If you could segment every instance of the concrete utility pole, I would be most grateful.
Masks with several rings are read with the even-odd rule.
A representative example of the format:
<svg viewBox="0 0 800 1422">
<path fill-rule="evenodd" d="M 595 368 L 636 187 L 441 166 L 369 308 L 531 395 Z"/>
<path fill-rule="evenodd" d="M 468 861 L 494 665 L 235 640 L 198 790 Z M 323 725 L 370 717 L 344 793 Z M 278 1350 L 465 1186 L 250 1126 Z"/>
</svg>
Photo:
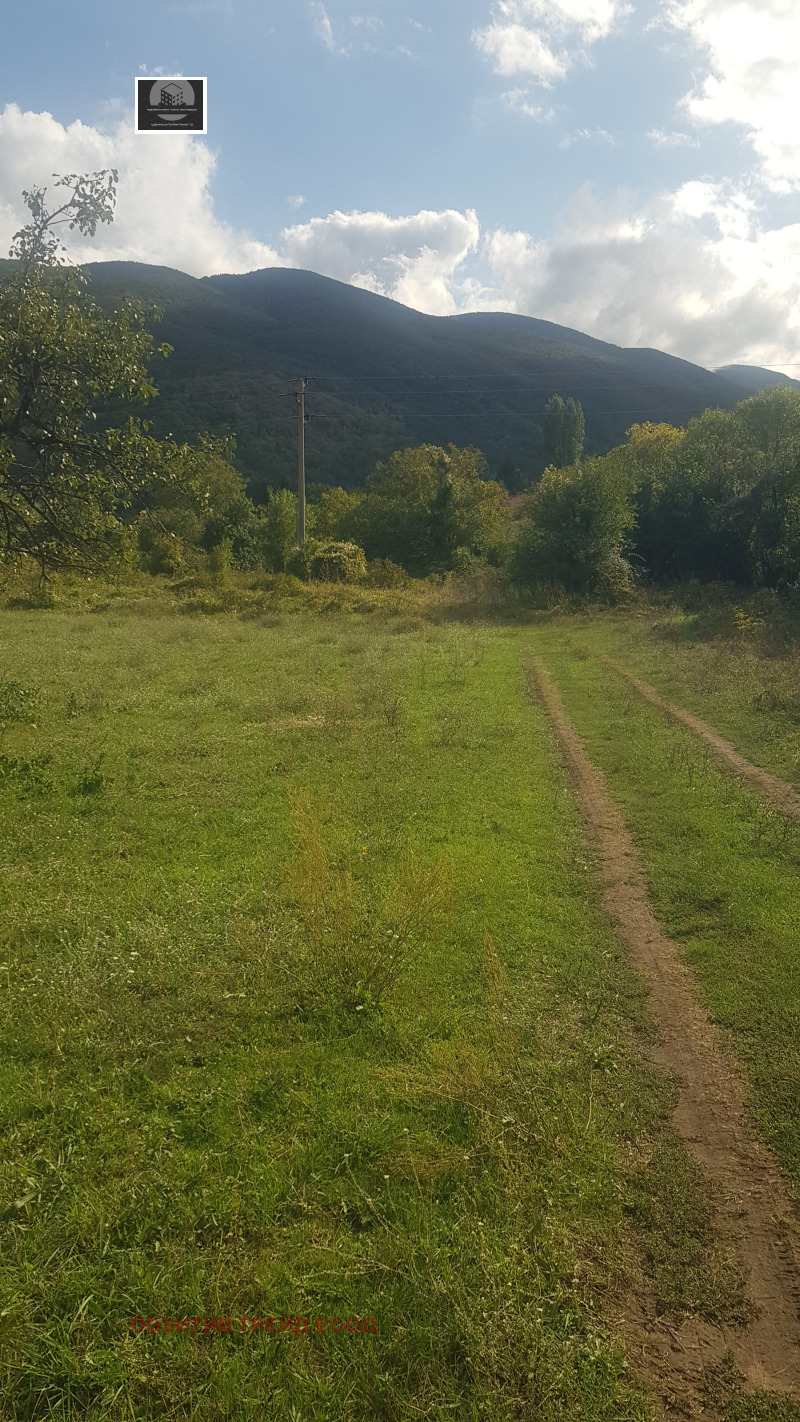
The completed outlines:
<svg viewBox="0 0 800 1422">
<path fill-rule="evenodd" d="M 297 528 L 298 546 L 302 548 L 305 540 L 305 462 L 304 429 L 306 419 L 304 401 L 304 394 L 307 383 L 307 378 L 299 378 L 299 390 L 296 395 L 298 406 L 299 421 L 298 430 L 298 523 Z"/>
</svg>

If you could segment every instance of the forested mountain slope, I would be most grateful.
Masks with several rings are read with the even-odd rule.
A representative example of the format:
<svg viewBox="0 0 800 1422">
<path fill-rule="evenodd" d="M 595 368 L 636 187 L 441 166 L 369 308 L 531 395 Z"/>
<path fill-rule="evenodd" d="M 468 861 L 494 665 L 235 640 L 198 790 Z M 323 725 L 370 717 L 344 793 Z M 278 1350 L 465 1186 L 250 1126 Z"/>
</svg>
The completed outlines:
<svg viewBox="0 0 800 1422">
<path fill-rule="evenodd" d="M 730 408 L 744 393 L 740 367 L 733 380 L 655 350 L 621 348 L 542 320 L 505 313 L 477 313 L 446 317 L 428 316 L 383 297 L 307 271 L 280 268 L 196 279 L 174 270 L 137 263 L 109 262 L 88 265 L 93 294 L 105 304 L 126 293 L 164 310 L 155 337 L 174 346 L 173 354 L 154 368 L 160 395 L 148 412 L 155 433 L 193 439 L 199 429 L 235 432 L 240 466 L 253 484 L 291 482 L 295 469 L 296 405 L 284 395 L 300 375 L 314 376 L 308 392 L 307 468 L 309 480 L 358 485 L 376 460 L 402 445 L 422 443 L 473 445 L 483 449 L 493 470 L 510 461 L 527 479 L 540 473 L 544 459 L 540 419 L 546 401 L 554 392 L 579 399 L 585 411 L 587 452 L 601 452 L 620 442 L 630 424 L 649 420 L 680 425 L 709 405 Z"/>
</svg>

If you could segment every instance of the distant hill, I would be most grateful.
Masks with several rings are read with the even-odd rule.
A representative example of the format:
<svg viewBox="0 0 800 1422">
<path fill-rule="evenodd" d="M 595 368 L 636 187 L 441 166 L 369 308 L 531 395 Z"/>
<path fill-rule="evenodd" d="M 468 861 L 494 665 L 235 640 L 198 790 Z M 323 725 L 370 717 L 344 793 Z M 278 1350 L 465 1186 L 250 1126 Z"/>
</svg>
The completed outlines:
<svg viewBox="0 0 800 1422">
<path fill-rule="evenodd" d="M 741 387 L 743 392 L 741 399 L 757 393 L 761 390 L 777 385 L 787 385 L 800 390 L 800 381 L 791 378 L 782 373 L 755 366 L 743 365 L 729 365 L 716 370 L 717 374 Z"/>
<path fill-rule="evenodd" d="M 95 299 L 110 305 L 125 293 L 163 309 L 163 319 L 154 329 L 157 341 L 171 343 L 175 353 L 153 368 L 160 395 L 147 410 L 154 432 L 192 440 L 200 429 L 235 432 L 240 466 L 257 494 L 263 483 L 291 483 L 295 477 L 296 403 L 285 396 L 298 376 L 314 376 L 307 395 L 306 470 L 310 481 L 359 485 L 376 460 L 405 445 L 421 443 L 472 445 L 483 449 L 493 472 L 505 462 L 518 466 L 527 480 L 543 469 L 541 420 L 544 404 L 553 393 L 579 398 L 586 416 L 587 452 L 602 452 L 622 441 L 629 425 L 648 420 L 682 425 L 709 405 L 729 408 L 743 396 L 742 380 L 648 349 L 624 349 L 540 319 L 495 312 L 434 318 L 367 291 L 306 271 L 279 268 L 197 279 L 168 268 L 120 261 L 87 266 Z"/>
</svg>

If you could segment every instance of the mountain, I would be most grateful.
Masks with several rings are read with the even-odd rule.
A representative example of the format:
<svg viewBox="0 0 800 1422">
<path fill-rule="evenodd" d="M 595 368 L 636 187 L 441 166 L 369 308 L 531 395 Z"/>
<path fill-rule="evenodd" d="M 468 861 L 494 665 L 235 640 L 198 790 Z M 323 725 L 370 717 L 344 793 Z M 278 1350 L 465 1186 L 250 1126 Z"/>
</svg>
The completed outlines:
<svg viewBox="0 0 800 1422">
<path fill-rule="evenodd" d="M 741 399 L 755 394 L 763 389 L 778 385 L 787 385 L 800 390 L 800 381 L 791 378 L 782 373 L 755 366 L 743 365 L 729 365 L 716 370 L 717 374 L 741 387 L 742 391 Z"/>
<path fill-rule="evenodd" d="M 527 480 L 544 466 L 540 421 L 546 400 L 555 393 L 579 399 L 585 412 L 587 453 L 599 453 L 621 442 L 629 425 L 649 420 L 681 425 L 708 406 L 729 408 L 744 395 L 741 382 L 654 350 L 621 348 L 544 320 L 498 312 L 439 317 L 425 315 L 379 295 L 306 271 L 280 268 L 197 279 L 166 267 L 109 261 L 86 266 L 95 299 L 109 306 L 126 294 L 163 309 L 163 318 L 154 328 L 156 340 L 175 347 L 169 359 L 153 366 L 160 397 L 147 409 L 154 433 L 192 440 L 200 429 L 235 432 L 238 462 L 257 496 L 263 484 L 291 483 L 295 477 L 297 408 L 292 394 L 299 376 L 313 376 L 307 392 L 306 468 L 309 481 L 359 485 L 377 460 L 400 446 L 422 443 L 472 445 L 483 449 L 493 471 L 506 461 L 519 467 Z"/>
</svg>

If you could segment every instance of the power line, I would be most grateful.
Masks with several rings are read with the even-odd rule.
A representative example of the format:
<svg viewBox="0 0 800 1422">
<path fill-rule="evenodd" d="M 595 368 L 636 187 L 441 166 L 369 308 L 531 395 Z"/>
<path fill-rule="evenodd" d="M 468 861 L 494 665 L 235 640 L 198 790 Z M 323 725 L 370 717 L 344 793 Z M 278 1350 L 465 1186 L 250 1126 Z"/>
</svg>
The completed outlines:
<svg viewBox="0 0 800 1422">
<path fill-rule="evenodd" d="M 439 391 L 426 391 L 414 392 L 414 398 L 419 398 L 429 394 L 431 398 L 439 398 L 443 395 L 488 395 L 495 396 L 498 392 L 494 390 L 467 388 L 449 388 Z M 617 390 L 619 386 L 570 387 L 570 391 L 574 393 L 591 394 L 605 390 Z M 362 387 L 360 392 L 347 391 L 348 394 L 359 393 L 380 395 L 386 393 L 376 389 L 371 390 L 367 387 Z M 515 389 L 514 393 L 524 393 L 523 389 Z M 532 393 L 543 393 L 543 391 L 533 389 Z M 331 394 L 340 392 L 330 392 Z"/>
<path fill-rule="evenodd" d="M 498 391 L 490 389 L 464 388 L 447 388 L 440 390 L 422 391 L 414 392 L 413 399 L 428 397 L 437 399 L 446 396 L 463 394 L 473 396 L 479 395 L 496 396 Z M 346 396 L 361 396 L 366 395 L 385 396 L 389 394 L 378 389 L 363 386 L 355 390 L 351 389 L 337 392 L 320 392 L 334 398 L 342 398 Z M 605 386 L 569 387 L 569 393 L 592 394 L 608 390 L 618 390 L 618 385 Z M 534 395 L 542 394 L 553 387 L 516 387 L 512 393 L 522 394 L 529 388 Z M 271 398 L 281 398 L 289 392 L 266 392 Z M 561 386 L 562 391 L 566 388 Z"/>
<path fill-rule="evenodd" d="M 461 419 L 505 419 L 510 416 L 518 419 L 533 418 L 533 414 L 530 410 L 522 411 L 503 410 L 478 413 L 464 413 L 441 411 L 428 414 L 407 413 L 406 418 L 410 421 L 424 419 L 456 420 Z M 652 414 L 651 406 L 640 409 L 604 410 L 597 413 L 603 416 L 607 415 L 622 416 L 620 415 Z M 348 419 L 345 414 L 329 415 L 306 415 L 306 421 L 331 420 L 342 421 Z M 277 416 L 274 422 L 295 417 Z M 662 419 L 659 423 L 667 422 Z"/>
</svg>

